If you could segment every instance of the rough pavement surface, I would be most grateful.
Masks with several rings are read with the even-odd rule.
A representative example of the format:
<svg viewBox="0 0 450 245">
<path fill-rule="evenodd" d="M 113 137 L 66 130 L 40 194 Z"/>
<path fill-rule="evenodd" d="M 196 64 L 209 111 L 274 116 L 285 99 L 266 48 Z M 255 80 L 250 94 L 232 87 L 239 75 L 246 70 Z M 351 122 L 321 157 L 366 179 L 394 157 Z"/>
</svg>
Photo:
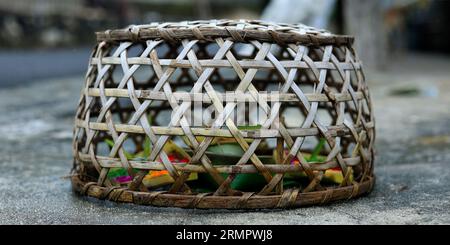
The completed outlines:
<svg viewBox="0 0 450 245">
<path fill-rule="evenodd" d="M 157 208 L 115 203 L 78 196 L 72 193 L 69 180 L 62 178 L 68 174 L 71 167 L 71 135 L 74 112 L 83 82 L 82 77 L 54 79 L 31 83 L 26 86 L 0 89 L 0 224 L 285 224 L 450 224 L 450 70 L 450 59 L 412 56 L 407 59 L 395 60 L 394 65 L 387 71 L 367 74 L 375 108 L 377 128 L 377 150 L 376 167 L 377 183 L 373 192 L 368 196 L 346 202 L 333 203 L 329 205 L 287 210 L 230 211 L 226 210 L 195 210 L 172 208 Z M 404 87 L 411 88 L 412 92 L 404 92 Z"/>
</svg>

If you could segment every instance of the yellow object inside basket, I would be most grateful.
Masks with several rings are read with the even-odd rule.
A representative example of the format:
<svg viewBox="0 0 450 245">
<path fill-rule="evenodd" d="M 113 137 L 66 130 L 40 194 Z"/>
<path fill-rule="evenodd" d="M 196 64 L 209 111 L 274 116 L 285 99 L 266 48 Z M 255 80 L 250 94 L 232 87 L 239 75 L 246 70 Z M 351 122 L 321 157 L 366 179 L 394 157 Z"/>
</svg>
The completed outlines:
<svg viewBox="0 0 450 245">
<path fill-rule="evenodd" d="M 337 184 L 341 184 L 344 180 L 344 177 L 341 170 L 328 169 L 330 170 L 326 170 L 324 174 L 324 179 L 332 182 Z M 353 173 L 350 173 L 349 179 L 348 182 L 353 182 Z M 350 171 L 352 171 L 351 169 Z"/>
<path fill-rule="evenodd" d="M 143 183 L 146 187 L 151 188 L 157 187 L 169 184 L 174 183 L 174 180 L 170 175 L 167 170 L 163 170 L 159 171 L 149 171 L 149 173 L 144 177 L 143 182 Z M 187 181 L 197 180 L 198 176 L 196 172 L 192 173 L 191 172 L 188 178 Z"/>
</svg>

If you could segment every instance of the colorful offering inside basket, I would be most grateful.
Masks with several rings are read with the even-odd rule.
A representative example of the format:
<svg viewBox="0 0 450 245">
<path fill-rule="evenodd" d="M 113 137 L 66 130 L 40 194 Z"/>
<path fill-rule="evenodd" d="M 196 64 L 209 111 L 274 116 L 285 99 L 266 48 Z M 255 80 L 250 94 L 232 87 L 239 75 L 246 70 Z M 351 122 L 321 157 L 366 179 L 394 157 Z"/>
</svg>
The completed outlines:
<svg viewBox="0 0 450 245">
<path fill-rule="evenodd" d="M 326 156 L 320 155 L 321 152 L 324 147 L 326 142 L 324 138 L 321 138 L 311 153 L 301 153 L 309 163 L 322 163 L 326 161 Z M 326 170 L 323 177 L 323 181 L 331 183 L 340 184 L 345 180 L 340 167 L 336 167 L 331 169 Z M 303 178 L 307 177 L 304 172 L 293 174 L 285 174 L 286 179 L 290 179 Z M 295 157 L 291 160 L 290 164 L 295 165 L 301 164 L 297 157 Z M 353 175 L 351 172 L 349 176 L 349 181 L 352 182 L 353 180 Z M 274 159 L 277 159 L 277 151 L 274 151 Z M 285 151 L 285 158 L 288 154 L 288 151 Z"/>
<path fill-rule="evenodd" d="M 233 165 L 237 163 L 243 155 L 244 152 L 240 145 L 232 138 L 225 138 L 217 137 L 207 149 L 206 154 L 213 165 Z M 267 183 L 260 173 L 238 173 L 230 186 L 233 189 L 244 191 L 256 191 L 264 187 Z M 167 170 L 150 170 L 143 180 L 143 184 L 148 188 L 158 188 L 170 185 L 175 181 L 170 175 Z M 191 158 L 188 153 L 192 150 L 182 148 L 172 141 L 169 141 L 163 148 L 172 164 L 187 164 Z M 279 158 L 277 149 L 272 150 L 268 148 L 267 144 L 262 142 L 256 153 L 264 164 L 275 164 L 278 159 L 286 158 L 289 152 L 285 149 L 283 158 Z M 325 139 L 321 138 L 311 153 L 303 152 L 301 153 L 309 163 L 316 164 L 324 163 L 327 157 L 321 154 L 326 143 Z M 133 180 L 125 168 L 111 168 L 108 174 L 108 178 L 114 183 L 118 185 L 127 185 Z M 187 181 L 197 181 L 211 187 L 207 188 L 202 184 L 201 192 L 213 191 L 217 187 L 217 183 L 206 173 L 199 173 L 194 172 L 189 175 Z M 336 184 L 342 184 L 344 177 L 339 166 L 324 172 L 323 179 L 326 182 Z M 150 140 L 147 137 L 144 143 L 143 151 L 134 154 L 124 151 L 126 157 L 130 160 L 146 160 L 150 154 L 151 150 Z M 303 172 L 285 174 L 284 186 L 288 188 L 292 186 L 298 186 L 302 180 L 306 180 L 307 175 Z M 298 165 L 301 163 L 296 156 L 290 162 L 291 165 Z M 250 130 L 261 128 L 260 126 L 252 126 L 239 129 Z M 111 148 L 115 143 L 110 140 L 104 140 Z M 353 175 L 351 172 L 348 181 L 353 182 Z M 222 173 L 223 178 L 228 177 L 228 174 Z M 202 137 L 197 137 L 197 140 L 201 141 Z M 247 143 L 251 143 L 250 139 Z M 268 154 L 272 151 L 272 155 Z"/>
<path fill-rule="evenodd" d="M 153 188 L 173 183 L 174 179 L 170 175 L 167 170 L 150 170 L 148 174 L 144 177 L 143 182 L 144 185 L 149 188 Z M 190 156 L 181 148 L 171 141 L 169 141 L 165 146 L 163 150 L 167 153 L 169 161 L 173 164 L 185 164 L 189 162 Z M 129 174 L 126 169 L 122 168 L 111 168 L 108 173 L 108 178 L 114 183 L 121 185 L 129 184 L 132 180 L 132 178 Z M 144 150 L 133 155 L 123 150 L 128 160 L 144 160 L 148 158 L 151 150 L 150 141 L 147 137 L 144 143 Z M 197 173 L 191 173 L 186 181 L 197 180 Z M 111 147 L 114 145 L 114 142 L 108 139 L 104 141 Z"/>
</svg>

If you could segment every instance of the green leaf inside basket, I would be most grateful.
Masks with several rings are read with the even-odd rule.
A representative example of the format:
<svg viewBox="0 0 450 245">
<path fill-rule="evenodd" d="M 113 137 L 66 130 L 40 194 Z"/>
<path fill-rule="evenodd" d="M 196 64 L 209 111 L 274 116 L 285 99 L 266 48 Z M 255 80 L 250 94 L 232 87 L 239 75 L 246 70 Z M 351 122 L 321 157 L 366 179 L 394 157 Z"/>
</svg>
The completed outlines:
<svg viewBox="0 0 450 245">
<path fill-rule="evenodd" d="M 228 156 L 232 156 L 233 158 L 237 156 L 241 157 L 244 153 L 244 152 L 242 148 L 239 144 L 235 143 L 227 143 L 223 144 L 219 144 L 208 147 L 207 152 L 211 155 L 223 156 L 227 159 L 223 159 L 225 160 L 228 159 Z M 220 158 L 216 158 L 217 161 L 221 161 Z M 218 162 L 215 163 L 218 164 Z"/>
<path fill-rule="evenodd" d="M 114 178 L 122 176 L 124 176 L 128 175 L 128 173 L 126 169 L 122 168 L 111 168 L 108 173 L 108 177 L 110 178 Z"/>
<path fill-rule="evenodd" d="M 232 143 L 219 143 L 215 145 L 208 147 L 206 154 L 211 161 L 213 165 L 233 165 L 237 163 L 244 154 L 242 147 L 236 142 Z M 236 175 L 230 186 L 232 189 L 244 191 L 258 191 L 267 183 L 262 175 L 258 173 L 242 173 Z M 205 186 L 209 186 L 212 191 L 219 186 L 217 184 L 209 174 L 205 173 L 203 174 L 199 174 L 199 182 Z M 258 155 L 259 159 L 265 164 L 273 164 L 274 161 L 271 155 Z M 221 174 L 226 179 L 230 174 Z"/>
<path fill-rule="evenodd" d="M 325 145 L 325 141 L 326 142 L 324 138 L 320 138 L 319 142 L 318 143 L 313 150 L 310 156 L 307 160 L 309 162 L 324 161 L 326 158 L 322 156 L 320 156 L 320 153 Z"/>
<path fill-rule="evenodd" d="M 262 128 L 262 125 L 258 125 L 260 124 L 256 125 L 252 125 L 238 126 L 236 127 L 240 130 L 257 130 Z"/>
</svg>

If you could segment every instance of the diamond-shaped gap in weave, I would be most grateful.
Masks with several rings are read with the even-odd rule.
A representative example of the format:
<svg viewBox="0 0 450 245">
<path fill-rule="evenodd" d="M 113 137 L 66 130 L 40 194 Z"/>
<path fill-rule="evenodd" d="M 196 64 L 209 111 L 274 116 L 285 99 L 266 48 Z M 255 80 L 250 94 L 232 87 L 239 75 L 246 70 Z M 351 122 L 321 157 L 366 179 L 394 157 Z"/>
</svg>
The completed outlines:
<svg viewBox="0 0 450 245">
<path fill-rule="evenodd" d="M 134 85 L 135 89 L 138 90 L 145 90 L 150 88 L 154 85 L 157 80 L 156 79 L 156 75 L 150 67 L 149 65 L 141 65 L 135 72 L 133 75 Z"/>
</svg>

